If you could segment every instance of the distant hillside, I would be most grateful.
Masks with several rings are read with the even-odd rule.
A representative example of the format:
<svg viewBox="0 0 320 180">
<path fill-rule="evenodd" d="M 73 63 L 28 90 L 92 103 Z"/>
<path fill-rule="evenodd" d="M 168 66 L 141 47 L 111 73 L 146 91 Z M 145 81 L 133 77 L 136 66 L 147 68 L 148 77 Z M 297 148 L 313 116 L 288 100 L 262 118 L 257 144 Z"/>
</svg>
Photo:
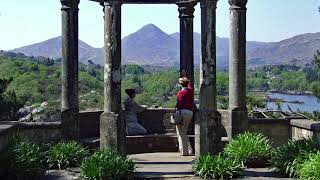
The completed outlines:
<svg viewBox="0 0 320 180">
<path fill-rule="evenodd" d="M 124 64 L 134 64 L 145 65 L 166 66 L 171 67 L 178 66 L 179 62 L 179 51 L 180 35 L 179 33 L 167 34 L 153 24 L 148 24 L 136 32 L 129 35 L 122 39 L 122 58 Z M 265 42 L 247 41 L 247 61 L 248 66 L 259 66 L 269 64 L 289 64 L 304 65 L 311 62 L 316 49 L 320 49 L 320 33 L 309 33 L 300 35 L 278 42 L 267 43 Z M 61 58 L 61 37 L 57 37 L 39 43 L 11 50 L 14 52 L 18 52 L 26 54 L 28 56 L 41 56 L 53 58 Z M 90 60 L 97 64 L 103 64 L 103 48 L 94 48 L 80 40 L 79 43 L 79 57 L 81 62 L 86 63 Z M 220 68 L 228 68 L 229 46 L 229 39 L 217 37 L 217 66 Z M 199 66 L 201 54 L 201 35 L 198 33 L 194 33 L 194 53 L 195 65 Z"/>
</svg>

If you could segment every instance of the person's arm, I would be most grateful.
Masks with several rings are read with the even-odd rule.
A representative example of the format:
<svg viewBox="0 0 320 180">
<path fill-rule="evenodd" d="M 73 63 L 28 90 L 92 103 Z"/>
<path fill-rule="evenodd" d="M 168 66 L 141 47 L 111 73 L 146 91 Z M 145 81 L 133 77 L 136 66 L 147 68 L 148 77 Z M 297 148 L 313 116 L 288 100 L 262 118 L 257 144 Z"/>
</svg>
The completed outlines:
<svg viewBox="0 0 320 180">
<path fill-rule="evenodd" d="M 146 110 L 147 110 L 147 108 L 140 105 L 134 101 L 132 101 L 133 111 L 137 113 L 140 113 Z"/>
<path fill-rule="evenodd" d="M 182 104 L 182 94 L 180 90 L 177 95 L 177 99 L 176 108 L 180 108 Z"/>
</svg>

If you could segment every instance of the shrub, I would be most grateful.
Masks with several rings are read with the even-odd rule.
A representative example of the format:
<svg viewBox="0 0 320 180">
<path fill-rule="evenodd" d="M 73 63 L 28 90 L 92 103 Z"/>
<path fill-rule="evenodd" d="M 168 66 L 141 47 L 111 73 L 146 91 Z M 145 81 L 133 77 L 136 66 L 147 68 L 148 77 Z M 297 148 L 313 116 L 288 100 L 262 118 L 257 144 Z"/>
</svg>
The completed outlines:
<svg viewBox="0 0 320 180">
<path fill-rule="evenodd" d="M 45 154 L 39 146 L 33 143 L 26 140 L 21 140 L 17 138 L 11 138 L 6 150 L 1 156 L 1 162 L 2 168 L 7 170 L 7 176 L 14 176 L 19 179 L 26 179 L 31 178 L 38 177 L 44 174 L 46 167 Z"/>
<path fill-rule="evenodd" d="M 270 157 L 271 151 L 271 144 L 270 140 L 261 134 L 255 133 L 246 132 L 243 134 L 241 134 L 236 137 L 227 145 L 225 149 L 225 153 L 229 156 L 238 160 L 242 165 L 243 166 L 248 165 L 246 166 L 251 166 L 260 161 L 259 167 L 260 166 L 265 166 L 266 163 Z"/>
<path fill-rule="evenodd" d="M 299 165 L 303 163 L 308 157 L 310 153 L 316 153 L 318 148 L 316 142 L 310 139 L 302 139 L 300 140 L 291 140 L 286 144 L 277 148 L 273 153 L 271 159 L 271 165 L 277 170 L 284 174 L 294 177 L 297 175 L 297 171 L 299 167 Z"/>
<path fill-rule="evenodd" d="M 68 167 L 75 167 L 80 165 L 83 159 L 89 155 L 89 151 L 80 144 L 77 144 L 79 143 L 72 141 L 74 142 L 67 142 L 69 143 L 61 142 L 53 146 L 49 149 L 47 154 L 48 158 L 48 162 L 51 169 L 53 167 L 57 167 L 60 169 L 64 169 Z"/>
<path fill-rule="evenodd" d="M 135 165 L 133 161 L 127 158 L 127 156 L 123 156 L 116 153 L 112 151 L 100 150 L 98 150 L 95 154 L 84 160 L 81 165 L 81 176 L 85 178 L 96 180 L 105 179 L 123 179 L 127 178 L 128 180 L 131 175 L 132 175 L 135 168 Z"/>
<path fill-rule="evenodd" d="M 320 152 L 315 153 L 317 154 L 311 154 L 308 159 L 308 160 L 301 164 L 299 170 L 298 169 L 299 179 L 305 180 L 304 179 L 312 180 L 316 180 L 320 179 Z"/>
<path fill-rule="evenodd" d="M 227 156 L 220 154 L 219 154 L 215 156 L 209 155 L 201 155 L 198 160 L 194 163 L 193 169 L 196 175 L 198 175 L 203 178 L 208 179 L 229 179 L 234 177 L 238 175 L 241 168 L 240 164 L 235 160 L 227 157 Z"/>
</svg>

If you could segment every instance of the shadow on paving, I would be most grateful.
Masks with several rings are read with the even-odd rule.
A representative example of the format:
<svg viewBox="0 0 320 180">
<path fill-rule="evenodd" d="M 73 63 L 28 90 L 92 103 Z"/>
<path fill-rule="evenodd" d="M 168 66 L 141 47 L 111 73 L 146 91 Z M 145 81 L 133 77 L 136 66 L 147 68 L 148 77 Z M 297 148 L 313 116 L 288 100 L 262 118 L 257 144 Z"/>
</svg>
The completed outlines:
<svg viewBox="0 0 320 180">
<path fill-rule="evenodd" d="M 249 169 L 242 170 L 241 175 L 239 178 L 240 179 L 266 179 L 264 180 L 271 179 L 293 179 L 291 178 L 285 177 L 281 174 L 276 172 L 272 169 L 264 168 L 247 168 Z M 261 178 L 258 178 L 259 177 Z"/>
</svg>

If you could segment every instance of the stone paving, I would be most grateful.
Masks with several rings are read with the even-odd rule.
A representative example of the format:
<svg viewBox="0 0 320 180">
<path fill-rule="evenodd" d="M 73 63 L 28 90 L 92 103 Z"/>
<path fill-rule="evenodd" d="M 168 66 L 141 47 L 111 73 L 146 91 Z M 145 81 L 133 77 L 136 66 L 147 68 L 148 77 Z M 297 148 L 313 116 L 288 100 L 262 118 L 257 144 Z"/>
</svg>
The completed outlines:
<svg viewBox="0 0 320 180">
<path fill-rule="evenodd" d="M 132 159 L 137 163 L 137 167 L 135 175 L 136 179 L 175 179 L 198 180 L 202 178 L 193 176 L 192 169 L 192 163 L 194 160 L 194 156 L 181 156 L 176 153 L 147 153 L 145 154 L 136 154 L 128 156 Z M 276 179 L 289 180 L 293 178 L 284 178 L 279 175 L 274 173 L 272 169 L 265 168 L 251 169 L 245 169 L 243 172 L 243 176 L 237 179 L 250 180 L 272 180 Z"/>
<path fill-rule="evenodd" d="M 192 163 L 194 160 L 194 156 L 181 156 L 176 153 L 146 153 L 144 154 L 139 154 L 129 155 L 129 159 L 130 158 L 135 161 L 137 166 L 134 179 L 140 180 L 143 179 L 155 179 L 190 180 L 200 180 L 201 178 L 194 176 L 192 172 Z M 273 180 L 277 179 L 286 180 L 292 180 L 292 178 L 285 178 L 278 174 L 274 173 L 272 169 L 264 168 L 258 168 L 256 169 L 250 168 L 246 169 L 242 172 L 243 176 L 236 179 L 247 180 Z M 80 180 L 79 175 L 79 168 L 78 168 L 61 171 L 55 170 L 51 170 L 47 172 L 47 175 L 42 179 L 47 180 Z"/>
</svg>

